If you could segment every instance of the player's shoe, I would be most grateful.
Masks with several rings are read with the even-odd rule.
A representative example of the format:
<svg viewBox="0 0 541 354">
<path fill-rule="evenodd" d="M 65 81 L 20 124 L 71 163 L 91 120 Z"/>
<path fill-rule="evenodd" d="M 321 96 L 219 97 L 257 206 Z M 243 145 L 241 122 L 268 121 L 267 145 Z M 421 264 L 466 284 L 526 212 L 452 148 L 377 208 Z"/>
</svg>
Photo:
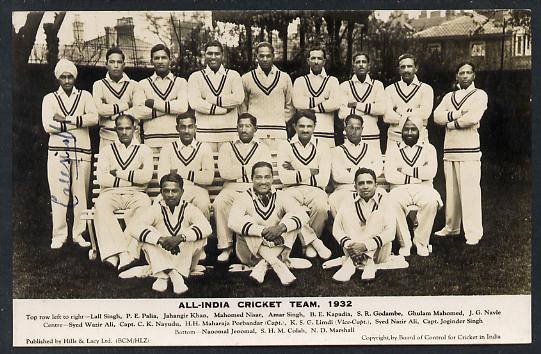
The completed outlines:
<svg viewBox="0 0 541 354">
<path fill-rule="evenodd" d="M 435 232 L 434 235 L 440 237 L 455 236 L 459 235 L 459 232 L 453 232 L 450 230 L 445 226 L 440 230 Z"/>
<path fill-rule="evenodd" d="M 178 271 L 174 270 L 169 272 L 169 276 L 173 285 L 173 292 L 178 295 L 182 294 L 188 291 L 188 287 L 186 285 L 182 276 Z"/>
<path fill-rule="evenodd" d="M 332 254 L 331 252 L 324 244 L 320 239 L 315 239 L 311 244 L 311 245 L 315 250 L 320 257 L 324 260 L 328 260 L 331 256 Z"/>
<path fill-rule="evenodd" d="M 85 240 L 82 236 L 83 235 L 77 235 L 73 237 L 73 242 L 79 246 L 83 248 L 89 248 L 91 245 L 91 243 Z"/>
<path fill-rule="evenodd" d="M 284 263 L 280 261 L 279 261 L 272 265 L 272 267 L 279 279 L 282 285 L 287 286 L 288 286 L 294 283 L 296 279 L 294 275 Z"/>
<path fill-rule="evenodd" d="M 364 266 L 362 276 L 361 274 L 361 279 L 364 281 L 370 281 L 375 279 L 375 277 L 377 269 L 372 258 L 368 258 Z"/>
<path fill-rule="evenodd" d="M 230 246 L 229 248 L 223 249 L 222 252 L 218 255 L 217 260 L 219 262 L 228 262 L 232 252 L 232 248 Z"/>
<path fill-rule="evenodd" d="M 168 286 L 168 279 L 166 278 L 157 278 L 154 282 L 152 286 L 152 289 L 155 291 L 160 292 L 164 292 L 167 290 Z"/>
<path fill-rule="evenodd" d="M 334 281 L 341 282 L 345 282 L 349 281 L 354 274 L 356 269 L 350 257 L 348 257 L 346 261 L 343 263 L 341 268 L 334 274 L 332 278 Z"/>
<path fill-rule="evenodd" d="M 262 284 L 264 281 L 268 266 L 267 262 L 263 259 L 252 269 L 252 271 L 249 276 L 252 279 L 258 284 Z"/>
<path fill-rule="evenodd" d="M 65 242 L 66 241 L 56 240 L 58 239 L 53 239 L 50 245 L 50 248 L 53 249 L 58 249 L 62 248 Z"/>
</svg>

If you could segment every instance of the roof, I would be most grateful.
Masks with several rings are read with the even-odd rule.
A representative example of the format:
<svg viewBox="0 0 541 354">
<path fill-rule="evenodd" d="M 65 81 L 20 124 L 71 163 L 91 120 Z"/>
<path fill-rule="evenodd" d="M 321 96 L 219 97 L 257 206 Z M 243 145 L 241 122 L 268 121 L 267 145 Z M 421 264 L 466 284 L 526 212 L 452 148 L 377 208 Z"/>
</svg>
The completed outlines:
<svg viewBox="0 0 541 354">
<path fill-rule="evenodd" d="M 502 28 L 496 26 L 493 20 L 476 13 L 463 15 L 451 20 L 444 22 L 439 25 L 428 28 L 415 34 L 414 37 L 419 38 L 434 38 L 457 37 L 462 37 L 466 36 L 469 37 L 473 35 L 487 35 L 502 34 Z"/>
</svg>

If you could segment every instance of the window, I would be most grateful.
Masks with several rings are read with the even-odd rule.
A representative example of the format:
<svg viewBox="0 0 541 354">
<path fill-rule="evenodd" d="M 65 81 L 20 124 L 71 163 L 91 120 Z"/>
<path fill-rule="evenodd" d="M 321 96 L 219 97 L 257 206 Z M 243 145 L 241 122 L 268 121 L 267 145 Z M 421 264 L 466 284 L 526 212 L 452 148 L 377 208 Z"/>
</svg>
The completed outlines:
<svg viewBox="0 0 541 354">
<path fill-rule="evenodd" d="M 441 54 L 442 49 L 441 44 L 442 43 L 429 43 L 427 46 L 427 52 L 432 55 L 435 54 Z"/>
<path fill-rule="evenodd" d="M 515 56 L 531 56 L 531 38 L 529 34 L 524 33 L 524 31 L 520 31 L 522 32 L 516 32 L 513 37 L 513 48 L 514 48 L 513 52 Z"/>
<path fill-rule="evenodd" d="M 485 42 L 477 41 L 479 42 L 472 42 L 470 46 L 470 52 L 472 57 L 484 57 L 485 55 L 485 48 L 486 46 Z"/>
</svg>

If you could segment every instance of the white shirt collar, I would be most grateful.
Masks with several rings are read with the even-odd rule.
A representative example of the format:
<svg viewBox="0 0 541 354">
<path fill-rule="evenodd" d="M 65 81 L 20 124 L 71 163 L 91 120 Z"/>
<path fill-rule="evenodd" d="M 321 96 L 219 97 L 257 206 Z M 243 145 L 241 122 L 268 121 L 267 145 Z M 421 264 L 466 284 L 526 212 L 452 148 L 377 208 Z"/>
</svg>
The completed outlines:
<svg viewBox="0 0 541 354">
<path fill-rule="evenodd" d="M 295 134 L 291 139 L 291 143 L 297 143 L 301 145 L 302 147 L 302 144 L 299 139 L 297 134 Z M 316 146 L 316 143 L 317 139 L 313 134 L 310 140 L 307 145 L 310 144 Z"/>
<path fill-rule="evenodd" d="M 164 79 L 168 79 L 172 81 L 174 80 L 174 76 L 172 72 L 169 72 L 163 79 L 154 72 L 152 76 L 151 75 L 151 80 L 154 82 L 159 79 L 166 80 Z"/>
<path fill-rule="evenodd" d="M 195 149 L 197 145 L 197 142 L 195 138 L 193 139 L 189 145 L 184 145 L 184 144 L 179 137 L 178 142 L 178 144 L 177 144 L 181 150 L 182 149 L 187 147 L 191 147 Z"/>
<path fill-rule="evenodd" d="M 69 98 L 73 96 L 78 94 L 79 92 L 79 90 L 74 86 L 73 88 L 70 96 L 68 96 L 64 90 L 60 85 L 57 91 L 59 94 L 60 95 L 66 97 L 64 98 Z"/>
<path fill-rule="evenodd" d="M 130 81 L 130 79 L 126 73 L 123 73 L 122 77 L 121 78 L 118 82 L 118 83 L 126 81 Z M 117 83 L 113 80 L 112 80 L 108 72 L 105 77 L 107 81 L 109 81 L 115 83 Z"/>
<path fill-rule="evenodd" d="M 364 81 L 361 83 L 365 83 L 371 85 L 372 85 L 372 81 L 370 76 L 367 72 L 367 74 Z M 356 82 L 360 82 L 356 74 L 353 74 L 351 81 Z"/>
<path fill-rule="evenodd" d="M 256 72 L 257 74 L 267 76 L 267 74 L 261 69 L 260 65 L 257 65 L 256 70 Z M 269 71 L 269 76 L 274 75 L 278 69 L 275 65 L 272 65 L 270 72 Z"/>
<path fill-rule="evenodd" d="M 367 201 L 364 200 L 361 196 L 357 194 L 355 201 L 361 200 L 362 201 L 368 204 L 369 203 L 373 200 L 375 204 L 379 206 L 380 203 L 382 199 L 382 194 L 379 187 L 376 187 L 376 189 L 374 195 Z"/>
<path fill-rule="evenodd" d="M 417 146 L 422 147 L 424 146 L 424 141 L 420 140 L 422 139 L 420 137 L 416 144 L 415 144 L 410 148 L 413 148 Z M 403 142 L 405 141 L 400 141 L 399 144 L 399 149 L 401 149 L 407 147 L 409 148 L 410 147 Z"/>
<path fill-rule="evenodd" d="M 460 90 L 462 90 L 466 92 L 469 92 L 475 89 L 476 88 L 474 82 L 473 82 L 467 87 L 469 88 L 463 89 L 461 88 L 459 84 L 457 84 L 457 88 Z"/>
<path fill-rule="evenodd" d="M 253 200 L 257 200 L 258 199 L 258 195 L 253 188 L 253 186 L 252 186 L 249 188 L 251 192 L 251 196 Z M 277 192 L 276 191 L 275 187 L 271 185 L 270 191 L 269 194 L 273 194 Z"/>
<path fill-rule="evenodd" d="M 347 139 L 347 137 L 346 136 L 344 142 L 343 146 L 344 145 L 347 147 L 356 148 L 361 147 L 365 144 L 362 139 L 357 146 L 355 145 Z"/>
<path fill-rule="evenodd" d="M 259 143 L 259 139 L 258 139 L 254 136 L 250 142 L 248 143 L 244 143 L 239 139 L 241 138 L 237 138 L 234 142 L 235 145 L 250 145 L 250 146 L 256 143 Z"/>
<path fill-rule="evenodd" d="M 117 136 L 114 142 L 117 146 L 118 147 L 122 149 L 126 149 L 126 150 L 134 146 L 139 145 L 136 140 L 134 136 L 134 139 L 133 137 L 130 143 L 127 148 L 122 142 L 121 143 Z"/>
<path fill-rule="evenodd" d="M 216 74 L 220 73 L 218 74 L 226 75 L 226 71 L 224 66 L 222 65 L 219 66 L 221 67 L 217 70 Z M 213 74 L 214 76 L 214 71 L 207 65 L 204 70 L 206 74 Z"/>
<path fill-rule="evenodd" d="M 324 67 L 323 67 L 320 73 L 320 74 L 317 75 L 313 73 L 311 67 L 309 70 L 309 75 L 312 76 L 316 77 L 319 76 L 323 78 L 324 78 L 328 75 L 327 74 Z"/>
<path fill-rule="evenodd" d="M 418 79 L 416 75 L 415 75 L 411 84 L 413 84 L 417 86 L 421 85 L 420 84 L 420 81 Z M 401 78 L 399 82 L 404 86 L 408 86 L 408 84 Z"/>
</svg>

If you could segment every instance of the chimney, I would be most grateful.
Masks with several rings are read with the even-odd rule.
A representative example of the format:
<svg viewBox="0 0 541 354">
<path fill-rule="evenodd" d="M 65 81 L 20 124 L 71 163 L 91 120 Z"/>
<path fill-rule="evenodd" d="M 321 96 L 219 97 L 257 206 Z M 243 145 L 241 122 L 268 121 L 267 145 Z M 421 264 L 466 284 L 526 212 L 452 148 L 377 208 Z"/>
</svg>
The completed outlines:
<svg viewBox="0 0 541 354">
<path fill-rule="evenodd" d="M 79 15 L 77 13 L 73 22 L 73 31 L 74 43 L 79 43 L 83 42 L 84 34 L 84 23 L 80 21 Z"/>
<path fill-rule="evenodd" d="M 127 47 L 125 46 L 131 47 L 133 46 L 134 38 L 134 32 L 133 17 L 124 17 L 117 20 L 117 24 L 115 28 L 117 36 L 117 45 L 120 47 Z"/>
<path fill-rule="evenodd" d="M 116 45 L 115 37 L 115 33 L 113 28 L 109 27 L 105 27 L 105 44 L 106 48 L 109 48 Z"/>
</svg>

